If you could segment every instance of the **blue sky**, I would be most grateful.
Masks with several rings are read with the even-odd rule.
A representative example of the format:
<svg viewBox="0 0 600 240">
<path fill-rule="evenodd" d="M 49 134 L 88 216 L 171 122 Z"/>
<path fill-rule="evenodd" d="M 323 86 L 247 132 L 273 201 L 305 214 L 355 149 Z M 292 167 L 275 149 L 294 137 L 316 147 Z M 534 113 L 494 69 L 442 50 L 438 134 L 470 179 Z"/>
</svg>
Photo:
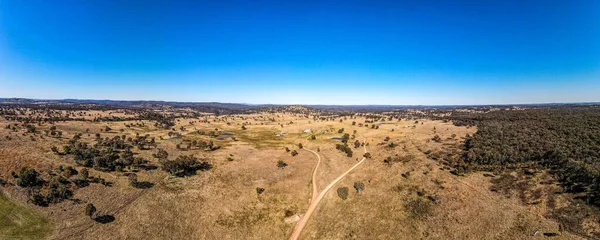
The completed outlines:
<svg viewBox="0 0 600 240">
<path fill-rule="evenodd" d="M 248 103 L 315 104 L 397 104 L 402 105 L 487 104 L 600 101 L 600 0 L 559 1 L 283 1 L 158 1 L 0 0 L 0 97 L 110 99 L 133 100 L 211 101 Z"/>
</svg>

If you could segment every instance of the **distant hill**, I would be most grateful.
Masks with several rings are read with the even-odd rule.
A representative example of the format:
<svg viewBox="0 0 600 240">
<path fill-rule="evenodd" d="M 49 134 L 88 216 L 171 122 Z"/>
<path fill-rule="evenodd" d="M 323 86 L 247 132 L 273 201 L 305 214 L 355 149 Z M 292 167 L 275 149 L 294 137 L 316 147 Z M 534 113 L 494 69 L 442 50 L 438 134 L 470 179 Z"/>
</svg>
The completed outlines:
<svg viewBox="0 0 600 240">
<path fill-rule="evenodd" d="M 50 100 L 44 99 L 12 98 L 0 98 L 0 104 L 16 104 L 40 106 L 68 106 L 75 107 L 80 105 L 88 107 L 92 106 L 103 107 L 134 108 L 148 108 L 152 109 L 169 108 L 192 108 L 196 110 L 208 112 L 221 112 L 225 113 L 240 112 L 265 108 L 274 108 L 296 106 L 300 106 L 311 109 L 337 111 L 387 111 L 413 109 L 467 108 L 471 107 L 484 108 L 489 108 L 493 107 L 497 108 L 518 106 L 523 107 L 563 106 L 572 105 L 596 105 L 600 103 L 589 102 L 579 103 L 553 103 L 531 104 L 467 105 L 308 105 L 260 104 L 227 103 L 213 102 L 190 102 L 129 100 L 107 100 L 85 99 L 54 99 Z"/>
</svg>

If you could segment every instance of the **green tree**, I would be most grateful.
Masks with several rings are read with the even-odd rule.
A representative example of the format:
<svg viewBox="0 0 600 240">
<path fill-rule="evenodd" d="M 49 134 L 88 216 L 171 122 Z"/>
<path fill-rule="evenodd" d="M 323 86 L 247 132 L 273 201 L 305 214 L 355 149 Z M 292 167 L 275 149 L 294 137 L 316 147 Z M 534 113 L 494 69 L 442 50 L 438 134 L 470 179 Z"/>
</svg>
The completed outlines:
<svg viewBox="0 0 600 240">
<path fill-rule="evenodd" d="M 32 187 L 41 186 L 43 182 L 43 181 L 40 176 L 39 172 L 32 168 L 27 167 L 23 167 L 19 172 L 17 175 L 18 179 L 16 180 L 16 184 L 21 187 Z"/>
</svg>

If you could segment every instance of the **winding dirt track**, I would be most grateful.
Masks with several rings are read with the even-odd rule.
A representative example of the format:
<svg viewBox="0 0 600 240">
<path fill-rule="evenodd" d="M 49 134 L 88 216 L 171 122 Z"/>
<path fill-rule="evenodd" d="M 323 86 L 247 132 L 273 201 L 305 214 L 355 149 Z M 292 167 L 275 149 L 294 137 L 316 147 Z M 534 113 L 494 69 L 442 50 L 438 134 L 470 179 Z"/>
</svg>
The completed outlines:
<svg viewBox="0 0 600 240">
<path fill-rule="evenodd" d="M 311 152 L 317 156 L 318 160 L 313 170 L 312 177 L 312 197 L 310 202 L 313 203 L 318 195 L 318 189 L 316 181 L 316 176 L 321 160 L 320 155 L 316 152 L 315 151 L 304 148 L 303 149 L 310 152 Z"/>
<path fill-rule="evenodd" d="M 304 148 L 302 149 L 309 151 L 313 153 L 318 156 L 318 161 L 313 171 L 312 177 L 313 189 L 313 194 L 310 206 L 306 212 L 296 225 L 289 239 L 292 240 L 297 240 L 299 237 L 303 229 L 318 205 L 318 204 L 329 190 L 349 173 L 364 162 L 367 159 L 364 157 L 357 163 L 348 170 L 334 180 L 328 185 L 315 197 L 317 193 L 316 177 L 316 173 L 321 160 L 320 156 L 317 152 Z M 367 153 L 366 146 L 363 144 L 364 152 Z M 365 145 L 366 143 L 366 137 L 365 139 Z"/>
</svg>

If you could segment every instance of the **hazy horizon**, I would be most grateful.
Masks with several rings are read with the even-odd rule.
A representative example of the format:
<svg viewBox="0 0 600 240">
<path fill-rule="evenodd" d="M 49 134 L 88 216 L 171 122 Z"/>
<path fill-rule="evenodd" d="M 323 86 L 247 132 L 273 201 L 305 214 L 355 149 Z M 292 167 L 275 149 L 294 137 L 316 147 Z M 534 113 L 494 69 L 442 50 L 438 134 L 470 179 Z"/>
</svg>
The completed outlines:
<svg viewBox="0 0 600 240">
<path fill-rule="evenodd" d="M 0 99 L 24 99 L 38 101 L 67 101 L 71 100 L 78 101 L 112 101 L 116 102 L 121 101 L 138 102 L 136 101 L 145 102 L 164 102 L 171 103 L 169 102 L 178 103 L 200 103 L 198 104 L 207 103 L 232 104 L 251 105 L 273 105 L 292 106 L 296 105 L 303 106 L 401 106 L 423 106 L 427 107 L 432 106 L 432 107 L 439 106 L 484 106 L 523 105 L 531 105 L 574 104 L 599 104 L 600 101 L 590 101 L 568 102 L 540 102 L 518 103 L 500 103 L 478 104 L 313 104 L 291 103 L 282 104 L 274 103 L 256 103 L 234 102 L 201 101 L 182 101 L 170 100 L 150 99 L 148 100 L 132 99 L 127 100 L 123 99 L 101 99 L 67 98 L 34 98 L 14 97 L 0 96 Z"/>
<path fill-rule="evenodd" d="M 0 0 L 0 96 L 39 99 L 96 99 L 265 104 L 346 105 L 481 105 L 600 102 L 600 3 L 590 0 L 572 2 L 550 1 L 507 1 L 495 3 L 415 2 L 312 2 L 271 4 L 262 2 L 221 2 L 177 3 L 166 1 L 152 1 L 141 5 L 134 2 L 28 1 Z"/>
</svg>

